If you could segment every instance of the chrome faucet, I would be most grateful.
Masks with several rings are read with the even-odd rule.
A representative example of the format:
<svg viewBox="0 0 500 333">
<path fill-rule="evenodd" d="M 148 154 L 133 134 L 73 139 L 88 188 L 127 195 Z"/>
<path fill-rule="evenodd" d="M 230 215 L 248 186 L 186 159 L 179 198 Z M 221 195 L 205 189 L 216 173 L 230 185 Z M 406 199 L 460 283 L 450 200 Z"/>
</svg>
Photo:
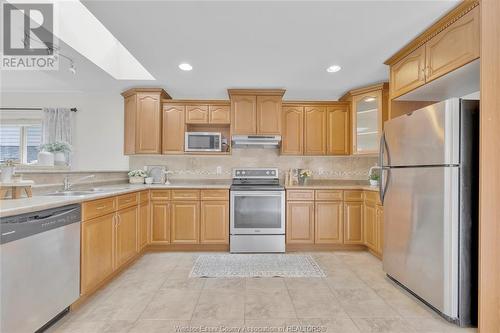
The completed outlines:
<svg viewBox="0 0 500 333">
<path fill-rule="evenodd" d="M 95 176 L 96 175 L 92 174 L 80 178 L 72 182 L 70 182 L 70 176 L 68 175 L 65 176 L 63 181 L 64 191 L 68 191 L 71 190 L 71 189 L 74 184 L 74 183 L 82 181 L 86 179 L 94 178 Z"/>
</svg>

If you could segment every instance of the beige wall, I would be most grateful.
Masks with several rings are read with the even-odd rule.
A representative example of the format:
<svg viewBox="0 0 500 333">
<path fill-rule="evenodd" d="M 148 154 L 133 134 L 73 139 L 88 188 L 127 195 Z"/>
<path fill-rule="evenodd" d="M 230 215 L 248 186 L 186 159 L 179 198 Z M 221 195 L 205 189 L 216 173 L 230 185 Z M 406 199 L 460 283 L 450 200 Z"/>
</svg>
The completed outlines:
<svg viewBox="0 0 500 333">
<path fill-rule="evenodd" d="M 310 169 L 313 173 L 313 178 L 353 179 L 358 180 L 363 180 L 367 179 L 369 168 L 377 162 L 377 157 L 341 156 L 282 156 L 277 149 L 234 149 L 232 155 L 224 156 L 188 156 L 184 155 L 160 156 L 130 156 L 130 169 L 140 169 L 145 165 L 164 165 L 175 173 L 170 177 L 179 179 L 192 178 L 217 178 L 226 179 L 231 177 L 231 169 L 237 167 L 279 167 L 282 177 L 289 168 L 303 168 Z M 217 174 L 217 167 L 221 167 L 221 173 Z"/>
</svg>

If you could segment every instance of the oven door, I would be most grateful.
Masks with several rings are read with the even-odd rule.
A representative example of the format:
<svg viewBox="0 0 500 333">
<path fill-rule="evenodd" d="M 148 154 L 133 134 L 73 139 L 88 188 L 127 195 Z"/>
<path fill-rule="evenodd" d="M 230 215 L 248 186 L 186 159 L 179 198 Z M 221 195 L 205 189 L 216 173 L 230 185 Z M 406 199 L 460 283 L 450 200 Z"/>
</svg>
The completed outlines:
<svg viewBox="0 0 500 333">
<path fill-rule="evenodd" d="M 230 230 L 232 235 L 245 234 L 261 234 L 265 235 L 280 234 L 285 234 L 285 191 L 231 191 L 230 203 L 231 205 L 231 225 Z"/>
</svg>

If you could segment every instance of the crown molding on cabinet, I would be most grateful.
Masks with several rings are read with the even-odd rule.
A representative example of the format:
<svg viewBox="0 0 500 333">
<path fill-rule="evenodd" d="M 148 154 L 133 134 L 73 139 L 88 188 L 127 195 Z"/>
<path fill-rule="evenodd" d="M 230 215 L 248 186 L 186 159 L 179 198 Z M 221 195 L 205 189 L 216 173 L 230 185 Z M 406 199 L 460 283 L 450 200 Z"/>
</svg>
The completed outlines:
<svg viewBox="0 0 500 333">
<path fill-rule="evenodd" d="M 339 101 L 347 102 L 352 100 L 352 96 L 360 95 L 374 91 L 383 90 L 387 90 L 389 86 L 389 82 L 384 82 L 380 83 L 374 84 L 360 88 L 354 89 L 347 92 L 341 97 L 340 96 Z"/>
<path fill-rule="evenodd" d="M 233 95 L 250 95 L 269 96 L 283 96 L 287 90 L 283 89 L 228 89 L 228 93 L 230 97 Z"/>
<path fill-rule="evenodd" d="M 160 94 L 162 99 L 168 99 L 170 100 L 172 98 L 164 89 L 160 88 L 150 88 L 144 87 L 146 88 L 132 88 L 125 91 L 120 94 L 125 98 L 137 93 L 143 92 L 146 93 L 156 93 Z"/>
<path fill-rule="evenodd" d="M 387 65 L 393 65 L 406 56 L 421 46 L 462 17 L 479 5 L 480 1 L 478 0 L 465 0 L 449 12 L 421 34 L 412 40 L 396 53 L 383 63 Z"/>
</svg>

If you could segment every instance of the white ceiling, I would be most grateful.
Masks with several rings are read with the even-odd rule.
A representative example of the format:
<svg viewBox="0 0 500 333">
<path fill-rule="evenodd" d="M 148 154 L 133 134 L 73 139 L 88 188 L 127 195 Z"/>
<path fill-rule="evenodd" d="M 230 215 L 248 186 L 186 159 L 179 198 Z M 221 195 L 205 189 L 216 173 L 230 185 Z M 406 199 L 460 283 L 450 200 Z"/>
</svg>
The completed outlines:
<svg viewBox="0 0 500 333">
<path fill-rule="evenodd" d="M 382 63 L 396 51 L 457 4 L 457 0 L 445 1 L 278 1 L 271 2 L 251 1 L 84 1 L 83 3 L 141 63 L 155 77 L 157 81 L 118 81 L 63 44 L 63 52 L 75 58 L 77 74 L 73 75 L 67 70 L 68 64 L 61 63 L 59 72 L 2 72 L 2 91 L 75 91 L 92 92 L 121 91 L 134 86 L 157 86 L 165 88 L 174 98 L 227 98 L 227 88 L 287 88 L 285 99 L 337 99 L 347 90 L 388 79 L 388 68 Z M 195 68 L 190 72 L 180 71 L 177 66 L 182 62 L 188 62 Z M 324 71 L 331 64 L 342 65 L 342 71 L 332 74 Z"/>
</svg>

